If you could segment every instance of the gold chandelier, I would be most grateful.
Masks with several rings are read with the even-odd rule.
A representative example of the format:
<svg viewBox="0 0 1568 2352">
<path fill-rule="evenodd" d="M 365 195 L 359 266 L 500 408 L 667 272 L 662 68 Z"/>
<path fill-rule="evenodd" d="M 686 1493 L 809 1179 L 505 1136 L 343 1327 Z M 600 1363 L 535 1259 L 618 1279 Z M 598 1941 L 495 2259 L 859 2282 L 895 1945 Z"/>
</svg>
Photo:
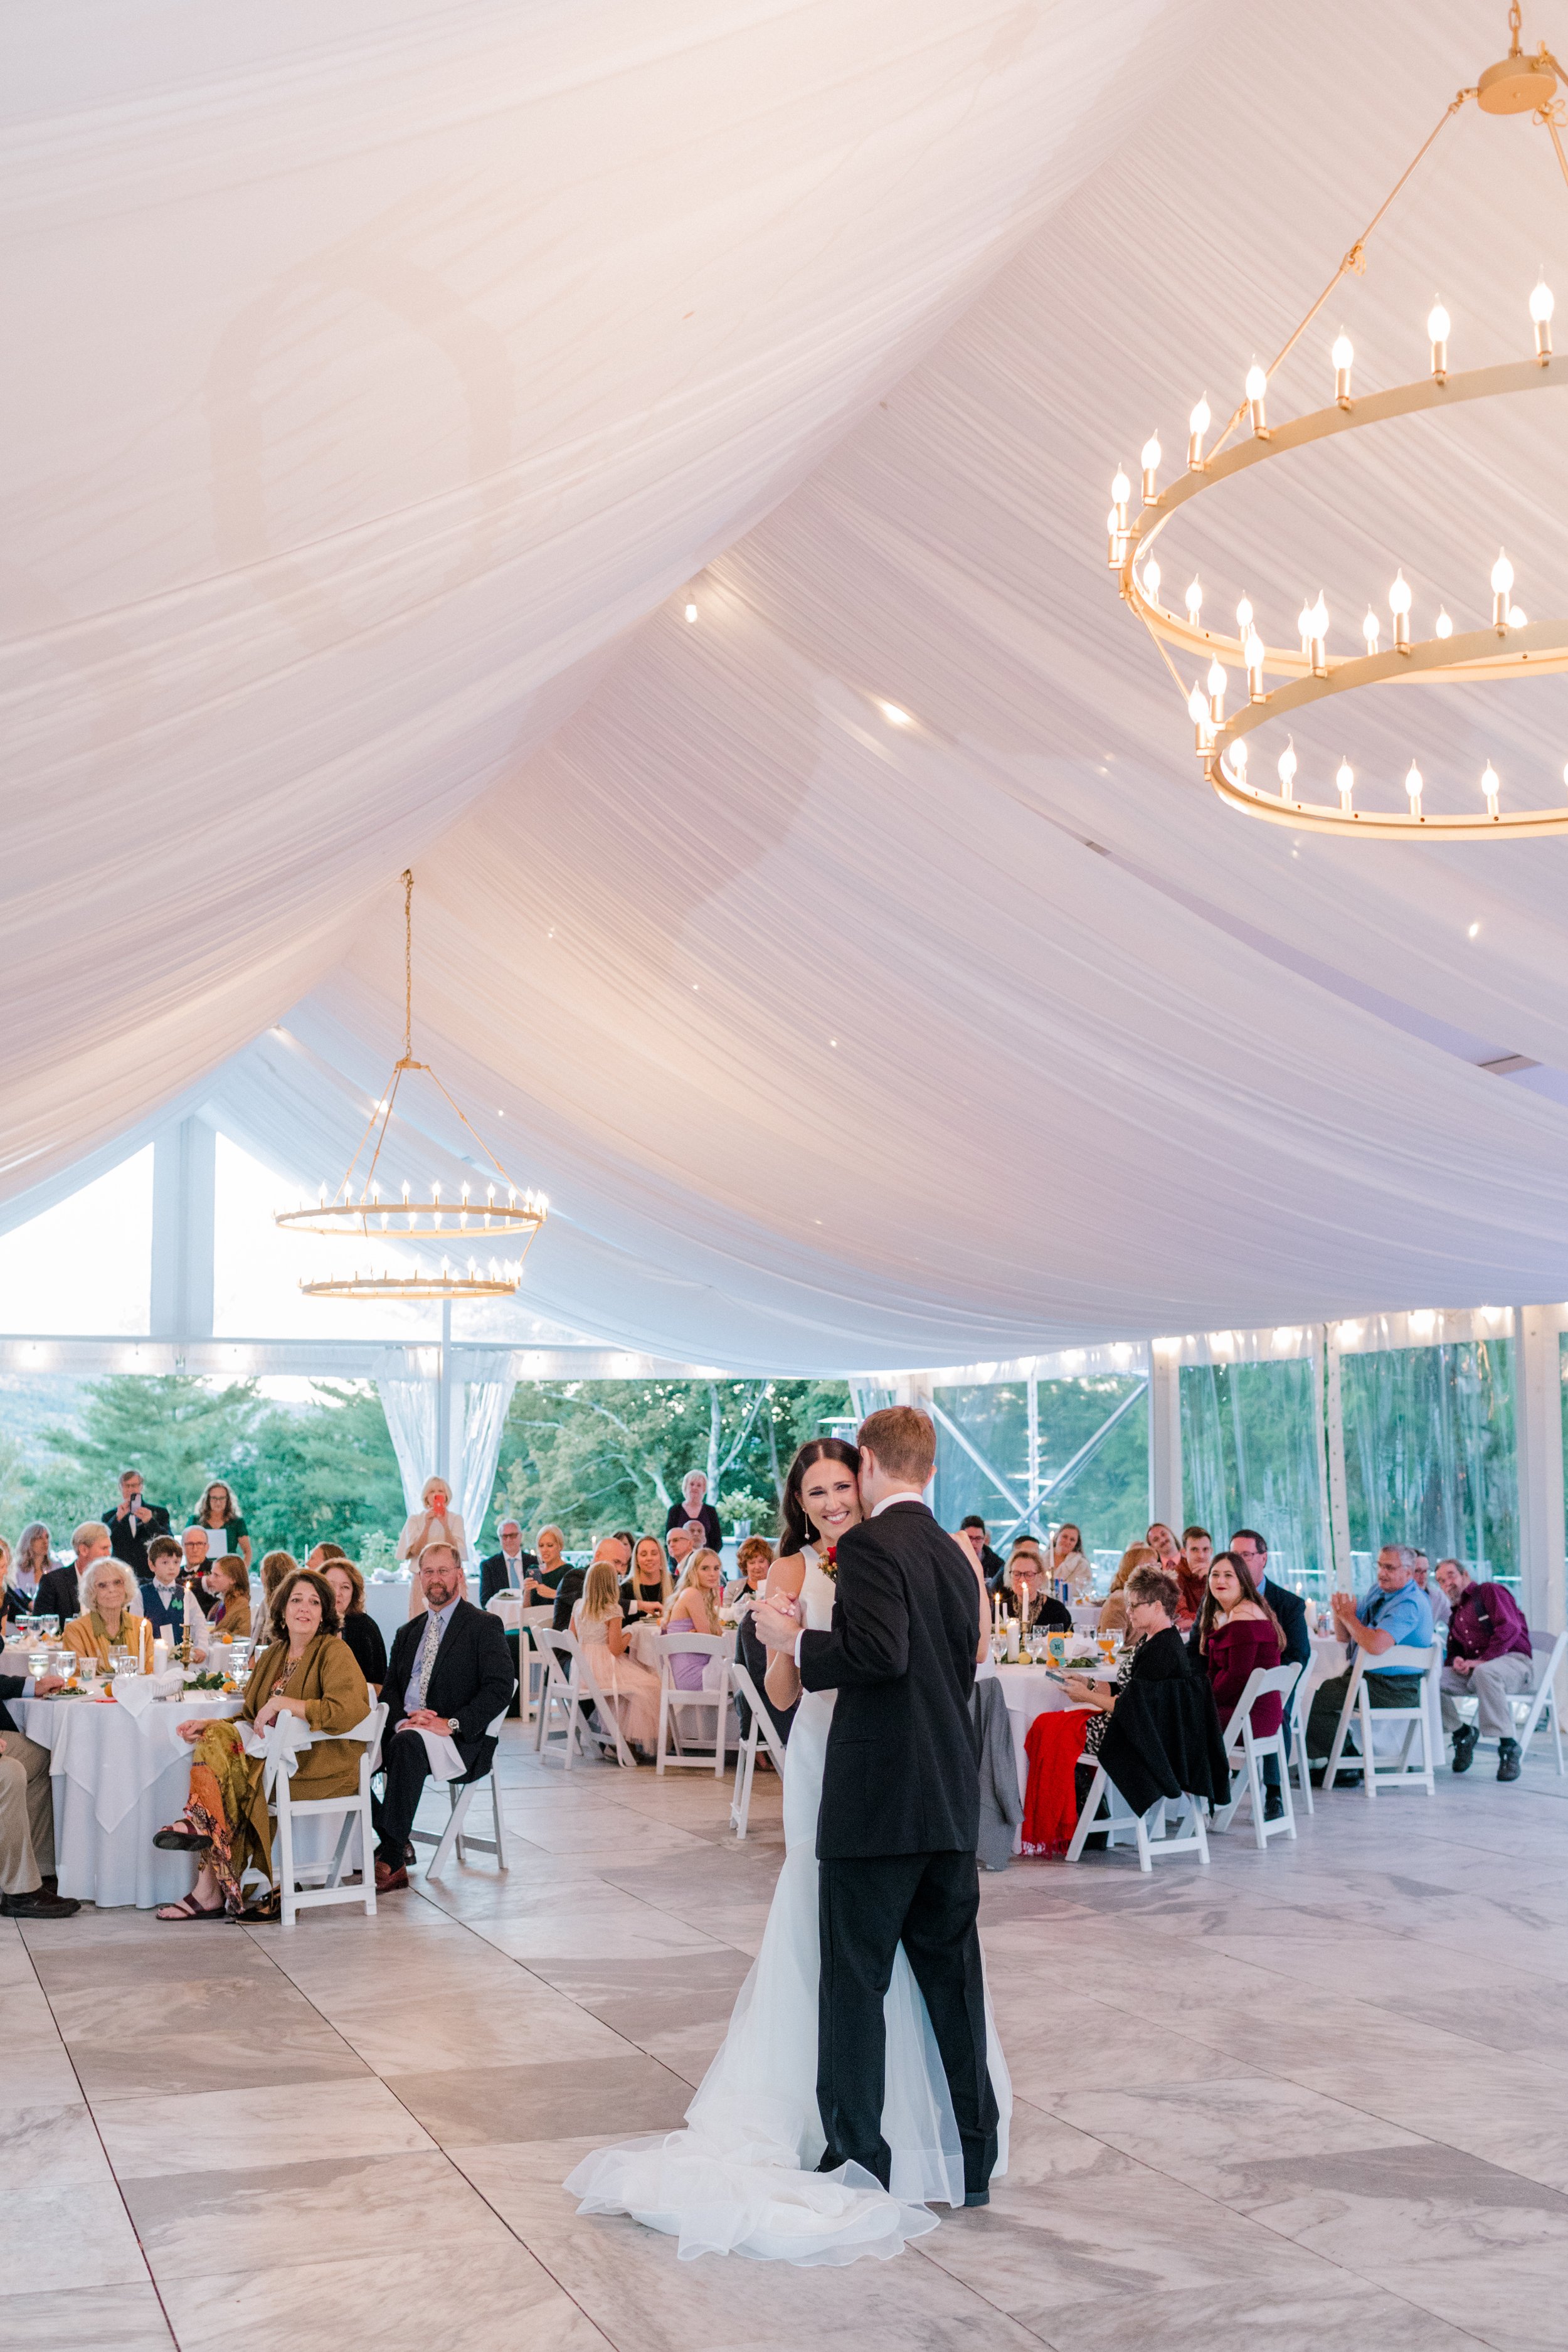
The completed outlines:
<svg viewBox="0 0 1568 2352">
<path fill-rule="evenodd" d="M 521 1193 L 432 1068 L 412 1055 L 412 872 L 405 869 L 405 993 L 404 1049 L 342 1181 L 331 1196 L 323 1183 L 317 1204 L 275 1213 L 278 1227 L 385 1246 L 391 1241 L 436 1240 L 447 1244 L 438 1272 L 420 1265 L 352 1272 L 299 1283 L 301 1292 L 310 1297 L 457 1300 L 510 1296 L 517 1291 L 529 1244 L 546 1219 L 548 1204 L 542 1194 Z M 375 1174 L 402 1080 L 411 1072 L 427 1077 L 480 1148 L 500 1182 L 486 1181 L 482 1201 L 466 1181 L 456 1202 L 443 1202 L 440 1183 L 432 1182 L 428 1199 L 414 1199 L 408 1183 L 386 1194 Z M 467 1253 L 485 1244 L 511 1249 L 513 1256 L 480 1258 Z M 374 1137 L 363 1175 L 358 1171 Z"/>
<path fill-rule="evenodd" d="M 1215 441 L 1205 447 L 1212 419 L 1205 398 L 1191 412 L 1186 474 L 1163 491 L 1157 482 L 1163 454 L 1156 435 L 1142 447 L 1141 509 L 1131 513 L 1132 485 L 1119 469 L 1107 523 L 1110 566 L 1119 573 L 1120 593 L 1149 629 L 1187 708 L 1203 770 L 1224 802 L 1247 814 L 1303 831 L 1379 839 L 1481 840 L 1568 833 L 1568 805 L 1505 810 L 1500 779 L 1489 760 L 1479 782 L 1485 808 L 1471 814 L 1428 814 L 1423 809 L 1424 779 L 1414 759 L 1405 779 L 1408 810 L 1372 811 L 1354 806 L 1355 773 L 1344 760 L 1334 777 L 1337 803 L 1298 798 L 1296 751 L 1289 740 L 1278 761 L 1278 792 L 1248 779 L 1247 736 L 1264 723 L 1336 694 L 1386 682 L 1469 685 L 1568 669 L 1568 618 L 1531 622 L 1513 600 L 1514 568 L 1502 552 L 1490 572 L 1492 618 L 1487 626 L 1459 633 L 1443 610 L 1429 640 L 1410 637 L 1411 591 L 1401 572 L 1388 592 L 1392 644 L 1372 608 L 1361 625 L 1366 651 L 1354 657 L 1328 656 L 1329 614 L 1321 593 L 1298 614 L 1298 648 L 1266 645 L 1247 596 L 1237 604 L 1236 635 L 1202 625 L 1202 586 L 1195 578 L 1184 592 L 1184 616 L 1160 601 L 1161 572 L 1152 546 L 1177 509 L 1219 482 L 1317 441 L 1394 418 L 1472 401 L 1560 387 L 1567 378 L 1552 348 L 1552 293 L 1542 278 L 1528 299 L 1535 351 L 1525 360 L 1455 373 L 1448 369 L 1449 317 L 1439 301 L 1427 317 L 1431 370 L 1424 379 L 1367 396 L 1352 391 L 1353 347 L 1342 332 L 1332 346 L 1333 404 L 1287 422 L 1269 421 L 1268 383 L 1346 273 L 1364 273 L 1366 242 L 1443 129 L 1470 99 L 1489 115 L 1528 115 L 1548 133 L 1566 183 L 1568 162 L 1559 131 L 1568 117 L 1556 89 L 1568 75 L 1542 42 L 1534 55 L 1521 48 L 1521 8 L 1510 6 L 1510 51 L 1458 94 L 1268 370 L 1256 362 L 1247 376 L 1244 397 Z M 1206 673 L 1189 688 L 1168 648 L 1208 662 Z M 1245 694 L 1228 719 L 1225 708 L 1233 668 L 1245 673 Z M 1245 423 L 1248 436 L 1227 447 Z"/>
</svg>

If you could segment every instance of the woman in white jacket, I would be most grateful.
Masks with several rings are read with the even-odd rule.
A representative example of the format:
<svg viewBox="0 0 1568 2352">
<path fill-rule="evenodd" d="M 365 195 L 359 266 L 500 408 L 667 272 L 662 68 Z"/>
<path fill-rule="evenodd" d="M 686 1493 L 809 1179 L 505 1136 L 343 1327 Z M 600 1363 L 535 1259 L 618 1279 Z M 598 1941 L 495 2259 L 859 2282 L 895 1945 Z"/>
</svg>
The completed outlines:
<svg viewBox="0 0 1568 2352">
<path fill-rule="evenodd" d="M 437 1541 L 453 1545 L 460 1561 L 466 1563 L 468 1550 L 461 1517 L 452 1508 L 450 1489 L 444 1480 L 436 1475 L 426 1480 L 422 1491 L 423 1510 L 407 1517 L 396 1546 L 395 1558 L 415 1564 L 426 1544 Z M 408 1613 L 410 1619 L 425 1612 L 426 1601 L 416 1575 L 412 1579 Z"/>
</svg>

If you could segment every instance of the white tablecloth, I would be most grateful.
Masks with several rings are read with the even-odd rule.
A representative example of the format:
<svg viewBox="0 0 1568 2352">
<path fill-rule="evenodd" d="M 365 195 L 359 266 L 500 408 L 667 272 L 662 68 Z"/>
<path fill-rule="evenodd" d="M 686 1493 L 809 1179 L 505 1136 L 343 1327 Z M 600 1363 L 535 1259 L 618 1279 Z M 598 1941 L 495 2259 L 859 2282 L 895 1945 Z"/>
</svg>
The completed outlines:
<svg viewBox="0 0 1568 2352">
<path fill-rule="evenodd" d="M 128 1906 L 145 1908 L 180 1899 L 195 1882 L 190 1857 L 158 1850 L 152 1843 L 154 1832 L 181 1812 L 188 1796 L 191 1751 L 176 1736 L 175 1725 L 195 1716 L 232 1717 L 240 1711 L 237 1699 L 153 1706 L 138 1722 L 114 1704 L 85 1700 L 16 1699 L 8 1705 L 25 1736 L 51 1749 L 58 1892 L 108 1907 Z"/>
<path fill-rule="evenodd" d="M 1060 1682 L 1042 1667 L 1025 1664 L 999 1666 L 988 1661 L 976 1667 L 976 1679 L 994 1678 L 1000 1682 L 1008 1709 L 1014 1741 L 1020 1795 L 1026 1791 L 1027 1764 L 1025 1745 L 1028 1729 L 1037 1716 L 1045 1712 L 1068 1709 L 1073 1703 Z"/>
</svg>

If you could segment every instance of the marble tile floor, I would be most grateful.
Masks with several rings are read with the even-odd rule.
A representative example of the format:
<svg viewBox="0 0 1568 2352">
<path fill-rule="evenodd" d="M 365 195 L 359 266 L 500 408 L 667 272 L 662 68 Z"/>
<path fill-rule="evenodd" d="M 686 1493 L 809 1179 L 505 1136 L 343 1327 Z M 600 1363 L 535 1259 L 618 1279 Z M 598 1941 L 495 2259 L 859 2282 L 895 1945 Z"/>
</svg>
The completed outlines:
<svg viewBox="0 0 1568 2352">
<path fill-rule="evenodd" d="M 778 1784 L 759 1778 L 747 1843 L 728 1831 L 729 1783 L 541 1764 L 510 1726 L 500 1759 L 512 1867 L 481 1857 L 379 1909 L 307 1914 L 297 1929 L 161 1926 L 145 1914 L 86 1910 L 70 1924 L 0 1927 L 0 2116 L 7 2221 L 0 2352 L 1233 2352 L 1568 2351 L 1568 1785 L 1534 1762 L 1516 1787 L 1443 1775 L 1437 1796 L 1327 1799 L 1293 1846 L 1215 1838 L 1210 1870 L 1175 1862 L 1143 1880 L 1127 1856 L 1019 1864 L 982 1882 L 990 1984 L 1016 2094 L 1011 2164 L 987 2210 L 954 2216 L 897 2261 L 809 2273 L 721 2260 L 678 2263 L 670 2243 L 627 2222 L 577 2217 L 559 2181 L 603 2137 L 675 2126 L 716 2045 L 760 1935 L 780 1853 Z"/>
</svg>

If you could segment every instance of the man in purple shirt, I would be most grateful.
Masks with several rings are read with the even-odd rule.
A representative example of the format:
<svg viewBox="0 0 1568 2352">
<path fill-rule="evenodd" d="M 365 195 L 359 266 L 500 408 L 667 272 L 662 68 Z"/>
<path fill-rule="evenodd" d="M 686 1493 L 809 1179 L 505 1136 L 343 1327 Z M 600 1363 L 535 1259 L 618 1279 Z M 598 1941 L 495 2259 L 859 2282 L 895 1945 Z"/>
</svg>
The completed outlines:
<svg viewBox="0 0 1568 2352">
<path fill-rule="evenodd" d="M 1453 1737 L 1453 1771 L 1468 1770 L 1479 1738 L 1496 1738 L 1499 1743 L 1499 1781 L 1511 1781 L 1521 1778 L 1521 1753 L 1509 1696 L 1529 1688 L 1533 1672 L 1531 1638 L 1526 1622 L 1510 1592 L 1496 1582 L 1476 1583 L 1457 1559 L 1439 1561 L 1435 1575 L 1451 1607 L 1445 1661 L 1441 1677 L 1443 1723 Z M 1473 1726 L 1461 1720 L 1456 1701 L 1457 1694 L 1472 1694 L 1478 1701 L 1478 1720 Z"/>
</svg>

